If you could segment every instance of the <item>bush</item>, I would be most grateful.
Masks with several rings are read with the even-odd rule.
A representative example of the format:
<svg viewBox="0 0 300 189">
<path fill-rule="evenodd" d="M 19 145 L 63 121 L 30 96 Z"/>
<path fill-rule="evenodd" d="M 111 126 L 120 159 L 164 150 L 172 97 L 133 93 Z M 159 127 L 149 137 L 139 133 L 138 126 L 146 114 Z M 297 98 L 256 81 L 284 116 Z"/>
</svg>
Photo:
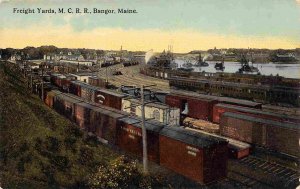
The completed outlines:
<svg viewBox="0 0 300 189">
<path fill-rule="evenodd" d="M 138 170 L 138 165 L 136 161 L 131 161 L 123 156 L 121 156 L 115 160 L 110 164 L 107 166 L 100 166 L 94 174 L 89 178 L 88 183 L 91 189 L 92 188 L 112 188 L 110 189 L 117 188 L 151 188 L 151 179 L 149 182 L 149 179 L 145 179 L 142 175 Z"/>
<path fill-rule="evenodd" d="M 80 150 L 79 160 L 80 164 L 84 165 L 88 165 L 93 162 L 94 158 L 94 154 L 93 150 L 87 147 L 82 147 Z"/>
<path fill-rule="evenodd" d="M 56 167 L 56 168 L 62 171 L 66 171 L 66 170 L 69 166 L 69 159 L 67 157 L 59 155 L 53 155 L 50 157 L 51 163 L 53 163 Z"/>
<path fill-rule="evenodd" d="M 46 147 L 47 145 L 47 150 L 48 150 L 52 152 L 59 152 L 60 150 L 60 145 L 61 145 L 59 140 L 57 138 L 53 137 L 47 137 L 47 143 Z"/>
</svg>

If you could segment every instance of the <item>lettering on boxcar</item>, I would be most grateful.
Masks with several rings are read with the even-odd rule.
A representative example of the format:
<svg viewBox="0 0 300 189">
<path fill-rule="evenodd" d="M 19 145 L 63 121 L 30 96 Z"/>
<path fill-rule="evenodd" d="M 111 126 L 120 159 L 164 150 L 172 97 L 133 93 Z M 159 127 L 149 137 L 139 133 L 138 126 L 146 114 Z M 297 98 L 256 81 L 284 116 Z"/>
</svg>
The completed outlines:
<svg viewBox="0 0 300 189">
<path fill-rule="evenodd" d="M 98 102 L 102 104 L 103 104 L 104 100 L 105 102 L 105 97 L 104 96 L 99 94 L 99 95 L 96 96 L 99 98 Z"/>
<path fill-rule="evenodd" d="M 121 129 L 131 134 L 138 136 L 142 136 L 143 135 L 139 132 L 132 129 L 130 129 L 126 127 L 122 127 L 124 126 L 120 127 L 123 128 Z"/>
</svg>

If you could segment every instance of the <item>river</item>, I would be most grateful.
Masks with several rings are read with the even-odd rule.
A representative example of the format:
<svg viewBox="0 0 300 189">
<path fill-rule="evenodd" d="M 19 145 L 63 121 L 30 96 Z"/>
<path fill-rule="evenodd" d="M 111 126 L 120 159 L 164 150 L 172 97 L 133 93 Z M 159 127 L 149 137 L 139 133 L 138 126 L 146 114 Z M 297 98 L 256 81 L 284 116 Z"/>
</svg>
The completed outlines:
<svg viewBox="0 0 300 189">
<path fill-rule="evenodd" d="M 282 76 L 288 78 L 295 78 L 300 79 L 300 64 L 286 64 L 266 63 L 254 63 L 253 66 L 258 68 L 260 73 L 263 75 L 277 75 Z M 237 72 L 240 67 L 240 63 L 238 62 L 224 62 L 225 68 L 223 72 L 232 73 L 233 73 Z M 195 72 L 202 72 L 202 71 L 214 73 L 222 71 L 218 71 L 214 68 L 216 61 L 208 61 L 209 65 L 208 67 L 193 67 Z M 184 62 L 183 60 L 177 59 L 175 61 L 178 65 L 178 67 L 181 67 Z M 194 64 L 196 62 L 190 62 Z"/>
</svg>

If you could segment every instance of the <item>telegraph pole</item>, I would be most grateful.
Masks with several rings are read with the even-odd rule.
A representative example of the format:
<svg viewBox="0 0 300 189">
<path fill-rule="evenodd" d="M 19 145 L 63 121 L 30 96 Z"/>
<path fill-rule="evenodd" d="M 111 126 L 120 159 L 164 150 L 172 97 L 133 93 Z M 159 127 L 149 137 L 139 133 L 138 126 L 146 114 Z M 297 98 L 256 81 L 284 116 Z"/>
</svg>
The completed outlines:
<svg viewBox="0 0 300 189">
<path fill-rule="evenodd" d="M 41 80 L 42 84 L 41 82 L 42 89 L 42 93 L 41 98 L 43 102 L 44 100 L 44 86 L 43 75 L 44 69 L 44 65 L 42 62 L 42 82 Z"/>
<path fill-rule="evenodd" d="M 144 174 L 148 174 L 148 164 L 147 147 L 147 138 L 145 124 L 145 107 L 144 90 L 144 85 L 142 85 L 141 88 L 141 105 L 142 121 L 142 134 L 143 150 L 143 162 Z"/>
<path fill-rule="evenodd" d="M 31 69 L 30 78 L 30 90 L 32 94 L 33 91 L 33 82 L 32 71 Z"/>
<path fill-rule="evenodd" d="M 156 84 L 151 85 L 145 86 L 143 84 L 141 87 L 141 105 L 142 123 L 142 134 L 143 158 L 143 171 L 146 176 L 148 173 L 148 163 L 147 146 L 147 136 L 145 124 L 146 123 L 145 114 L 145 105 L 150 102 L 145 103 L 145 98 L 144 89 L 148 87 L 156 86 Z M 134 90 L 135 90 L 135 88 L 133 89 L 129 89 L 125 91 Z M 133 95 L 128 95 L 131 96 Z"/>
</svg>

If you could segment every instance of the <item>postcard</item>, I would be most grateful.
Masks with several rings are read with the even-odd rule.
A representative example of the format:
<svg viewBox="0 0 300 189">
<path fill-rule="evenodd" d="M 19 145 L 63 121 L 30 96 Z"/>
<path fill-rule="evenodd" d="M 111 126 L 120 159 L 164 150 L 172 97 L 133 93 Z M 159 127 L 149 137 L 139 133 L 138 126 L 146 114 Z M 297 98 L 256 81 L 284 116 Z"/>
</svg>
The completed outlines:
<svg viewBox="0 0 300 189">
<path fill-rule="evenodd" d="M 187 188 L 299 188 L 300 126 L 300 0 L 151 0 L 48 0 L 0 0 L 0 166 L 0 188 Z"/>
</svg>

